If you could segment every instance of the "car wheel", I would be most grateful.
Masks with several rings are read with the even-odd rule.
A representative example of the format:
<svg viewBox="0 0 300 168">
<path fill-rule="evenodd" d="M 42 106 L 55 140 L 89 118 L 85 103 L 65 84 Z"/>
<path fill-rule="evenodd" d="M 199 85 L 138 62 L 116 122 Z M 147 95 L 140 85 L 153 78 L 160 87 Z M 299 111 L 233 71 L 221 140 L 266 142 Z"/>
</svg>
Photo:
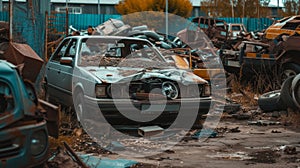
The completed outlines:
<svg viewBox="0 0 300 168">
<path fill-rule="evenodd" d="M 165 82 L 163 82 L 162 87 L 162 91 L 163 95 L 164 95 L 169 99 L 177 99 L 179 96 L 179 90 L 175 84 L 171 82 L 167 81 Z"/>
<path fill-rule="evenodd" d="M 284 107 L 282 105 L 280 98 L 281 91 L 280 90 L 276 90 L 274 91 L 268 92 L 261 95 L 258 100 L 258 104 L 261 110 L 266 111 L 266 112 L 280 110 L 284 109 Z"/>
<path fill-rule="evenodd" d="M 292 87 L 291 89 L 293 78 L 295 77 L 290 77 L 288 78 L 284 81 L 282 85 L 280 94 L 280 98 L 284 104 L 288 107 L 293 109 L 297 109 L 297 107 L 294 103 L 292 96 Z"/>
<path fill-rule="evenodd" d="M 75 95 L 75 99 L 74 103 L 75 111 L 77 119 L 79 122 L 82 121 L 83 117 L 83 113 L 85 112 L 85 108 L 84 97 L 83 93 L 80 92 Z"/>
<path fill-rule="evenodd" d="M 283 65 L 280 77 L 281 77 L 281 83 L 282 85 L 284 81 L 288 78 L 292 76 L 296 76 L 299 72 L 300 74 L 300 66 L 292 63 L 288 63 L 284 65 Z"/>
<path fill-rule="evenodd" d="M 293 100 L 295 104 L 298 108 L 299 110 L 300 108 L 300 74 L 298 75 L 293 79 L 292 84 L 292 94 Z"/>
</svg>

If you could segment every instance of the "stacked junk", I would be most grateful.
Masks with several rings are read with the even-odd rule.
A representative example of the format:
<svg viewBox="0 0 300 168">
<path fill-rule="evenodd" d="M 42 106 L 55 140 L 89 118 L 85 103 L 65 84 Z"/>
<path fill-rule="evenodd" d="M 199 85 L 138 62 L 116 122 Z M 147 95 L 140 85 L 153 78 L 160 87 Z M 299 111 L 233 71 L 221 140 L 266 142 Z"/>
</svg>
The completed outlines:
<svg viewBox="0 0 300 168">
<path fill-rule="evenodd" d="M 299 50 L 300 37 L 296 35 L 288 37 L 288 40 L 284 40 L 283 43 L 276 43 L 273 41 L 266 41 L 263 37 L 264 32 L 241 32 L 240 35 L 235 38 L 226 38 L 228 34 L 225 34 L 225 38 L 216 38 L 219 30 L 223 36 L 226 29 L 222 30 L 218 27 L 215 29 L 213 39 L 209 38 L 211 35 L 210 31 L 201 29 L 201 33 L 207 34 L 199 40 L 192 39 L 192 41 L 202 45 L 196 49 L 192 48 L 193 42 L 189 43 L 189 38 L 194 38 L 192 32 L 187 28 L 180 31 L 174 36 L 166 35 L 149 29 L 146 25 L 132 27 L 117 19 L 109 19 L 109 20 L 95 27 L 95 35 L 116 36 L 126 36 L 147 39 L 160 49 L 166 58 L 172 55 L 176 55 L 191 61 L 185 68 L 189 68 L 193 70 L 198 68 L 202 69 L 223 69 L 218 66 L 218 60 L 222 61 L 226 75 L 255 74 L 260 74 L 262 69 L 266 71 L 267 64 L 270 65 L 280 67 L 284 63 L 292 60 L 293 64 L 300 65 L 300 59 L 288 54 Z M 258 100 L 258 104 L 261 109 L 266 112 L 271 111 L 275 111 L 286 110 L 290 108 L 297 111 L 300 109 L 300 74 L 292 74 L 292 75 L 279 78 L 282 81 L 273 81 L 279 83 L 280 89 L 268 92 L 261 95 Z M 256 50 L 251 52 L 251 56 L 247 55 L 249 47 L 246 45 L 253 45 Z M 253 60 L 261 56 L 264 60 L 253 63 Z M 204 61 L 208 61 L 212 63 L 209 68 L 205 67 Z M 254 73 L 247 70 L 247 64 L 250 62 L 249 66 L 254 69 Z M 178 59 L 173 59 L 174 64 L 179 68 L 183 68 L 177 64 Z M 228 64 L 229 62 L 233 62 L 237 63 L 233 66 Z M 192 22 L 196 23 L 200 21 L 195 18 Z M 71 31 L 77 30 L 70 25 Z M 253 68 L 254 66 L 262 68 L 259 70 Z M 205 78 L 201 73 L 203 79 L 209 80 L 209 78 Z M 264 61 L 266 60 L 271 60 L 271 63 Z M 213 74 L 208 70 L 207 70 L 211 76 Z M 81 32 L 81 36 L 86 33 Z M 278 41 L 279 36 L 276 40 Z M 217 72 L 222 72 L 221 70 Z"/>
<path fill-rule="evenodd" d="M 9 26 L 7 22 L 0 22 L 0 59 L 5 60 L 17 66 L 20 71 L 21 75 L 23 79 L 31 81 L 33 83 L 36 81 L 44 62 L 31 47 L 27 44 L 23 44 L 9 41 Z"/>
</svg>

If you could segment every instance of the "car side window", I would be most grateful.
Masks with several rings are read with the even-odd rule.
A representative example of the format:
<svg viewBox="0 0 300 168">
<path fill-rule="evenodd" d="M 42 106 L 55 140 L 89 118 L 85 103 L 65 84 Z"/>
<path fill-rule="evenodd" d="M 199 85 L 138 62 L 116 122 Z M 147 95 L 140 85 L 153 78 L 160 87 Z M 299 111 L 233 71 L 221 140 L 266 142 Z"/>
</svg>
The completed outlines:
<svg viewBox="0 0 300 168">
<path fill-rule="evenodd" d="M 74 58 L 76 54 L 76 51 L 77 39 L 66 39 L 65 42 L 64 40 L 54 54 L 51 60 L 49 61 L 52 61 L 59 62 L 62 57 L 70 57 Z"/>
<path fill-rule="evenodd" d="M 67 46 L 66 51 L 64 57 L 70 57 L 74 58 L 76 54 L 76 48 L 77 40 L 76 39 L 72 39 L 69 43 L 68 48 Z"/>
<path fill-rule="evenodd" d="M 52 57 L 50 61 L 52 61 L 59 62 L 60 60 L 60 58 L 64 56 L 66 52 L 66 50 L 70 41 L 70 39 L 67 39 L 63 41 Z"/>
<path fill-rule="evenodd" d="M 5 83 L 0 81 L 0 115 L 5 112 L 8 112 L 13 110 L 15 106 L 14 101 L 14 97 L 12 93 L 11 88 Z"/>
</svg>

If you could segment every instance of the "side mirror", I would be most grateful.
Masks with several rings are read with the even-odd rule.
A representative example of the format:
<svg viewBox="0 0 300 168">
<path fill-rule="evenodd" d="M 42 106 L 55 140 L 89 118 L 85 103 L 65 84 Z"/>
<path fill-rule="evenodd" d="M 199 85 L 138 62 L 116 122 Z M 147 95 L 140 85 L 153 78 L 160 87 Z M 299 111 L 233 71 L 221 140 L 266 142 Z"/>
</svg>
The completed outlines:
<svg viewBox="0 0 300 168">
<path fill-rule="evenodd" d="M 60 64 L 65 65 L 67 65 L 72 66 L 73 62 L 73 58 L 71 57 L 62 57 L 60 60 Z"/>
</svg>

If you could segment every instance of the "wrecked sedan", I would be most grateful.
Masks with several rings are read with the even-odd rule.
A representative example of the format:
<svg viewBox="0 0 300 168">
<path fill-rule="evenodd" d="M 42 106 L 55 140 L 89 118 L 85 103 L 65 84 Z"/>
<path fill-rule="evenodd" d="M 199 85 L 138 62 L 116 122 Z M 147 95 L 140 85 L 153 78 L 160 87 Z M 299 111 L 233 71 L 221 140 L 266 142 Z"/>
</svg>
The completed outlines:
<svg viewBox="0 0 300 168">
<path fill-rule="evenodd" d="M 184 110 L 184 114 L 188 115 L 192 112 L 196 111 L 197 115 L 207 113 L 211 104 L 210 87 L 206 81 L 190 72 L 177 69 L 169 64 L 155 47 L 147 40 L 129 37 L 105 36 L 72 36 L 64 39 L 51 57 L 46 66 L 45 79 L 45 83 L 46 97 L 51 101 L 67 106 L 73 106 L 76 112 L 79 121 L 84 116 L 92 113 L 98 109 L 91 109 L 96 102 L 98 108 L 106 119 L 112 124 L 142 124 L 165 123 L 170 120 L 175 119 L 179 112 Z M 161 112 L 163 113 L 149 122 L 139 122 L 137 118 L 146 118 L 155 115 Z M 128 118 L 128 115 L 133 115 L 137 117 L 136 119 Z"/>
</svg>

